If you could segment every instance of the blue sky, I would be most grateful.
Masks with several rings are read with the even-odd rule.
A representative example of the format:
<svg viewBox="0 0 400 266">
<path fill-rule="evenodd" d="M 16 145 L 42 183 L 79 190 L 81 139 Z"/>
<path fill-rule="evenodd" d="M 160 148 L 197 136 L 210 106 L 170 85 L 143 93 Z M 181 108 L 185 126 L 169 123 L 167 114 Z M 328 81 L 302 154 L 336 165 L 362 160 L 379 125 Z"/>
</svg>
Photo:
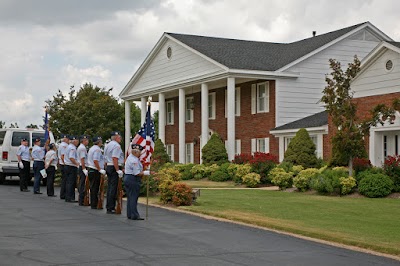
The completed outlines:
<svg viewBox="0 0 400 266">
<path fill-rule="evenodd" d="M 16 121 L 22 128 L 31 123 L 40 125 L 45 100 L 51 98 L 59 89 L 66 93 L 71 85 L 79 86 L 85 82 L 89 82 L 100 87 L 114 88 L 114 96 L 118 95 L 164 32 L 171 32 L 274 42 L 289 42 L 310 37 L 313 30 L 324 33 L 363 22 L 369 21 L 396 41 L 400 41 L 400 2 L 393 0 L 314 1 L 306 0 L 289 1 L 245 0 L 179 0 L 142 1 L 122 0 L 118 1 L 100 0 L 0 0 L 0 33 L 2 41 L 0 45 L 0 120 L 5 121 L 7 126 Z"/>
</svg>

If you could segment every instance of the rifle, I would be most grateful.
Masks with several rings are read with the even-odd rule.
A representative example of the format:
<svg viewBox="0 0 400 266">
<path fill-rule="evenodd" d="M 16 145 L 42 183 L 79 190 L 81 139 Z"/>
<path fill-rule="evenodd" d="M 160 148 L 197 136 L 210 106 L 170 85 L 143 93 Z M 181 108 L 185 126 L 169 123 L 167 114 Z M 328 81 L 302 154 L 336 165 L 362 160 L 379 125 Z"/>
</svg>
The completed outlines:
<svg viewBox="0 0 400 266">
<path fill-rule="evenodd" d="M 117 214 L 121 214 L 122 208 L 122 199 L 123 195 L 122 182 L 122 178 L 119 178 L 118 181 L 117 199 L 117 204 L 115 212 Z"/>
<path fill-rule="evenodd" d="M 89 202 L 89 193 L 90 187 L 89 178 L 90 177 L 86 176 L 85 183 L 85 191 L 84 202 L 84 206 L 88 206 L 90 205 Z"/>
<path fill-rule="evenodd" d="M 103 209 L 104 195 L 104 185 L 105 181 L 104 179 L 104 175 L 101 175 L 100 180 L 100 185 L 98 201 L 97 209 Z"/>
</svg>

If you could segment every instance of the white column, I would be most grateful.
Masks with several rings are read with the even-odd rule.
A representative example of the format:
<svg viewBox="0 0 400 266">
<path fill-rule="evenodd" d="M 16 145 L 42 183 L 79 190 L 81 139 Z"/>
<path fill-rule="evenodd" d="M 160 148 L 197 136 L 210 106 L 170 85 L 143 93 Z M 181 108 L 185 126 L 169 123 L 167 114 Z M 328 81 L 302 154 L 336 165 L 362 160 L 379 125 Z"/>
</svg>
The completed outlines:
<svg viewBox="0 0 400 266">
<path fill-rule="evenodd" d="M 147 106 L 147 101 L 146 97 L 142 97 L 141 100 L 141 122 L 140 126 L 142 126 L 145 122 L 146 118 Z"/>
<path fill-rule="evenodd" d="M 201 151 L 204 146 L 208 142 L 209 122 L 208 97 L 209 90 L 208 89 L 208 84 L 202 82 L 201 87 L 201 136 L 200 159 L 200 163 L 202 163 L 202 153 Z"/>
<path fill-rule="evenodd" d="M 160 93 L 159 96 L 159 131 L 158 129 L 159 134 L 159 138 L 165 145 L 165 126 L 166 114 L 165 99 L 165 95 L 164 93 Z"/>
<path fill-rule="evenodd" d="M 227 79 L 227 144 L 228 160 L 230 161 L 234 159 L 235 151 L 235 78 L 231 77 Z"/>
<path fill-rule="evenodd" d="M 129 144 L 130 146 L 131 128 L 131 120 L 130 111 L 131 113 L 130 101 L 127 101 L 126 99 L 125 104 L 125 155 L 128 150 Z"/>
<path fill-rule="evenodd" d="M 179 163 L 185 163 L 185 90 L 183 89 L 179 89 Z"/>
<path fill-rule="evenodd" d="M 279 162 L 282 162 L 284 158 L 284 152 L 285 154 L 284 145 L 284 136 L 280 136 L 279 139 Z"/>
</svg>

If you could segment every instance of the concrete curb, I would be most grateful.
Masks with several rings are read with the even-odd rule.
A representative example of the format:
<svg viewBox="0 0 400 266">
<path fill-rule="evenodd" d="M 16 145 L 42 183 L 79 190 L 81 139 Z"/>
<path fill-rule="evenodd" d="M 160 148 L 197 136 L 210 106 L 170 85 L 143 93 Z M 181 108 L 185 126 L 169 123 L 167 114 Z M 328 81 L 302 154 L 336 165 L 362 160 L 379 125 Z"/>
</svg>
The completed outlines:
<svg viewBox="0 0 400 266">
<path fill-rule="evenodd" d="M 149 206 L 164 209 L 171 211 L 177 212 L 199 217 L 206 219 L 235 224 L 267 231 L 274 232 L 274 233 L 286 235 L 302 239 L 332 246 L 346 249 L 350 250 L 369 254 L 388 258 L 400 261 L 400 256 L 392 255 L 371 250 L 363 248 L 342 244 L 314 238 L 309 237 L 301 235 L 264 227 L 227 219 L 203 214 L 166 206 L 159 205 L 157 204 L 149 203 Z M 140 199 L 139 197 L 139 203 L 146 206 L 146 200 Z"/>
</svg>

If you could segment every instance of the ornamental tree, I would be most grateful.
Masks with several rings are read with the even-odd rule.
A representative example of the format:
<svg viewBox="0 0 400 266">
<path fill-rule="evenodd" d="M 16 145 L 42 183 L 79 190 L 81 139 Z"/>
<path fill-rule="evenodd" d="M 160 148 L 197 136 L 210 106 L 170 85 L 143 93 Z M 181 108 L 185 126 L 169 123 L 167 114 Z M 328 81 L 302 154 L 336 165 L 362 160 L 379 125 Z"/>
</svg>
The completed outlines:
<svg viewBox="0 0 400 266">
<path fill-rule="evenodd" d="M 327 85 L 323 91 L 321 102 L 325 104 L 325 108 L 331 118 L 335 128 L 335 132 L 332 138 L 332 164 L 345 164 L 349 166 L 349 174 L 352 175 L 352 166 L 353 158 L 362 158 L 367 156 L 365 149 L 364 137 L 368 135 L 371 127 L 379 124 L 383 125 L 388 119 L 391 124 L 395 118 L 395 112 L 400 110 L 400 99 L 395 99 L 390 107 L 383 104 L 376 105 L 370 112 L 370 117 L 366 119 L 362 120 L 357 116 L 357 104 L 353 100 L 354 93 L 351 89 L 351 82 L 360 71 L 360 61 L 355 55 L 353 62 L 349 63 L 346 71 L 342 70 L 340 62 L 334 59 L 330 59 L 329 61 L 332 72 L 325 78 Z"/>
<path fill-rule="evenodd" d="M 291 140 L 285 153 L 283 162 L 287 162 L 291 163 L 295 165 L 301 165 L 305 168 L 310 168 L 317 167 L 319 164 L 318 159 L 315 153 L 316 149 L 315 145 L 311 139 L 306 129 L 302 128 L 296 133 L 295 137 Z"/>
<path fill-rule="evenodd" d="M 217 133 L 214 133 L 209 140 L 202 150 L 202 159 L 204 164 L 215 164 L 213 163 L 220 165 L 224 163 L 228 162 L 228 158 L 226 149 L 224 144 L 220 137 Z"/>
</svg>

